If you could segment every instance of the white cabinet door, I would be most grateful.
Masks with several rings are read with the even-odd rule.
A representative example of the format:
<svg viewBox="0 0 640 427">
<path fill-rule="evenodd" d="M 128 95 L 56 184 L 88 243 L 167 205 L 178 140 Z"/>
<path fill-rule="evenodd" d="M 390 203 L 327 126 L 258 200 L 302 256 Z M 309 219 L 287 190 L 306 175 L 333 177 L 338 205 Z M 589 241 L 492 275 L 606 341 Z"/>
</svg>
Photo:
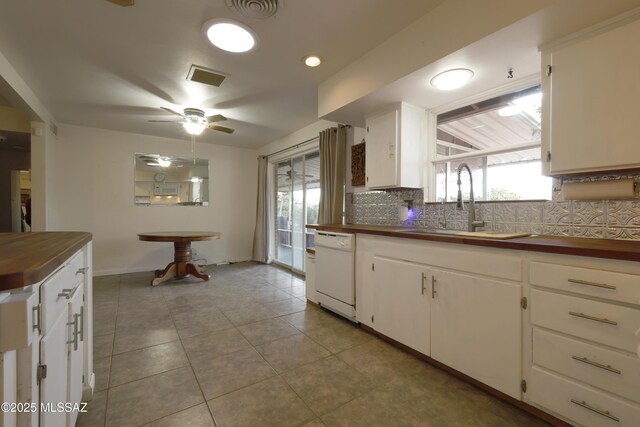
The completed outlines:
<svg viewBox="0 0 640 427">
<path fill-rule="evenodd" d="M 543 141 L 543 158 L 550 151 L 550 160 L 544 164 L 547 174 L 557 174 L 626 169 L 640 167 L 640 145 L 637 138 L 640 133 L 640 121 L 638 117 L 638 102 L 640 92 L 640 19 L 630 23 L 576 42 L 543 53 Z M 550 76 L 546 76 L 547 66 L 552 66 Z"/>
<path fill-rule="evenodd" d="M 77 404 L 81 402 L 83 390 L 84 335 L 85 335 L 83 318 L 84 316 L 84 297 L 83 286 L 79 286 L 78 289 L 69 303 L 68 324 L 69 329 L 68 334 L 69 339 L 68 350 L 69 355 L 68 360 L 67 372 L 68 388 L 66 402 Z M 74 426 L 79 412 L 73 411 L 68 413 L 68 426 Z"/>
<path fill-rule="evenodd" d="M 373 326 L 377 331 L 426 355 L 430 355 L 430 323 L 429 310 L 430 300 L 429 271 L 426 266 L 403 261 L 375 256 L 374 261 L 374 315 Z"/>
<path fill-rule="evenodd" d="M 366 185 L 370 188 L 378 188 L 393 187 L 398 185 L 397 174 L 397 156 L 399 132 L 398 126 L 399 120 L 399 111 L 395 109 L 394 110 L 372 116 L 367 119 L 366 126 L 367 131 L 366 158 Z"/>
<path fill-rule="evenodd" d="M 520 284 L 500 281 L 451 272 L 432 269 L 435 293 L 431 306 L 431 357 L 457 370 L 515 398 L 520 399 L 521 365 L 521 311 L 520 302 L 522 290 Z"/>
<path fill-rule="evenodd" d="M 67 388 L 68 380 L 67 376 L 68 356 L 68 341 L 67 312 L 64 310 L 52 324 L 47 333 L 40 342 L 40 364 L 46 366 L 46 376 L 41 380 L 40 387 L 40 402 L 45 405 L 50 405 L 55 409 L 57 404 L 67 402 Z M 64 412 L 50 411 L 42 411 L 40 414 L 40 426 L 67 426 L 67 414 Z"/>
</svg>

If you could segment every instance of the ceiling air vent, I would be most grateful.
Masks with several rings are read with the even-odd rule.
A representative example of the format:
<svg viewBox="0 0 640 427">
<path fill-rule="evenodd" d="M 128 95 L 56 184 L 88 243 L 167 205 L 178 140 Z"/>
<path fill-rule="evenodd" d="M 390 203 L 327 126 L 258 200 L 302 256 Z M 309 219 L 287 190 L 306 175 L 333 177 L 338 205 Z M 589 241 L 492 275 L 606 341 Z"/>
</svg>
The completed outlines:
<svg viewBox="0 0 640 427">
<path fill-rule="evenodd" d="M 256 19 L 264 19 L 272 17 L 277 11 L 282 4 L 282 0 L 227 0 L 227 5 L 233 10 L 245 17 Z"/>
<path fill-rule="evenodd" d="M 193 81 L 218 87 L 220 86 L 227 76 L 216 71 L 200 66 L 193 64 L 190 69 L 187 78 L 188 81 Z"/>
</svg>

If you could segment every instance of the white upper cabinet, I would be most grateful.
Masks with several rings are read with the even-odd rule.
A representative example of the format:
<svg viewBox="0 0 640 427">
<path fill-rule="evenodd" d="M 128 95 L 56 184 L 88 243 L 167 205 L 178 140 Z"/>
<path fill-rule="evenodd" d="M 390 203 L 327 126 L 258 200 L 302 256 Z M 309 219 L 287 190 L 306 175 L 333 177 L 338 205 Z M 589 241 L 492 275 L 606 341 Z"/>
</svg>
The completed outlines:
<svg viewBox="0 0 640 427">
<path fill-rule="evenodd" d="M 368 188 L 376 189 L 401 187 L 410 188 L 421 188 L 423 184 L 423 173 L 422 156 L 424 143 L 423 132 L 426 110 L 405 103 L 401 103 L 366 117 L 366 184 Z"/>
<path fill-rule="evenodd" d="M 612 23 L 607 23 L 582 33 L 577 34 L 543 49 L 542 60 L 543 120 L 542 146 L 543 172 L 548 175 L 570 174 L 587 172 L 631 169 L 640 167 L 640 125 L 638 104 L 640 97 L 640 11 L 636 12 Z"/>
</svg>

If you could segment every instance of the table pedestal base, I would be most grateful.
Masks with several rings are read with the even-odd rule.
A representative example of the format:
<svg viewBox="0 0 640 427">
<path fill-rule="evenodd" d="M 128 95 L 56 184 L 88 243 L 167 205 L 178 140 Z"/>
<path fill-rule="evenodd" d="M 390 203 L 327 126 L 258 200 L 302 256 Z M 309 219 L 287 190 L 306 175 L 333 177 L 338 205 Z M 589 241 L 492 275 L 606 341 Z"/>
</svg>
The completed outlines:
<svg viewBox="0 0 640 427">
<path fill-rule="evenodd" d="M 173 278 L 183 278 L 189 275 L 196 277 L 203 280 L 208 281 L 210 277 L 206 272 L 206 267 L 201 267 L 192 261 L 191 250 L 191 242 L 174 242 L 174 249 L 175 251 L 174 262 L 168 264 L 164 270 L 155 270 L 155 277 L 151 282 L 151 286 L 156 286 Z"/>
<path fill-rule="evenodd" d="M 194 262 L 186 262 L 183 266 L 179 266 L 177 262 L 172 262 L 163 270 L 155 270 L 155 278 L 151 282 L 151 286 L 156 286 L 164 282 L 174 278 L 180 279 L 190 275 L 206 281 L 208 281 L 210 277 L 206 272 L 206 267 L 200 267 Z M 177 272 L 181 270 L 185 272 L 179 276 Z"/>
</svg>

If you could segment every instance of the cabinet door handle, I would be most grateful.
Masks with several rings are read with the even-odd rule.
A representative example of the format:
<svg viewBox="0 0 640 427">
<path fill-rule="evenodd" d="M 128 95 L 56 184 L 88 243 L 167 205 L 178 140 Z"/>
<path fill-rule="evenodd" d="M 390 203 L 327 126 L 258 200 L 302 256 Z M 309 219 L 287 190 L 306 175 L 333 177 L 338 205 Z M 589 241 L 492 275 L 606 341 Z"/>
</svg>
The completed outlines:
<svg viewBox="0 0 640 427">
<path fill-rule="evenodd" d="M 423 271 L 422 273 L 421 280 L 421 294 L 424 295 L 425 293 L 425 283 L 426 275 Z"/>
<path fill-rule="evenodd" d="M 72 289 L 66 288 L 64 288 L 62 292 L 58 294 L 58 298 L 65 297 L 63 298 L 69 299 L 73 298 L 73 297 L 80 286 L 81 285 L 79 285 Z"/>
<path fill-rule="evenodd" d="M 78 332 L 80 339 L 80 341 L 84 342 L 84 305 L 80 307 L 79 319 L 79 323 L 78 328 L 79 332 Z"/>
<path fill-rule="evenodd" d="M 621 374 L 621 371 L 610 366 L 611 365 L 606 365 L 593 361 L 590 360 L 586 357 L 577 356 L 573 355 L 572 358 L 573 359 L 592 366 L 618 374 Z"/>
<path fill-rule="evenodd" d="M 573 312 L 569 312 L 570 315 L 573 316 L 590 320 L 598 322 L 616 326 L 618 325 L 618 322 L 610 320 L 606 318 L 601 318 L 589 315 L 582 313 Z"/>
<path fill-rule="evenodd" d="M 432 290 L 431 294 L 433 300 L 434 299 L 437 292 L 435 288 L 436 280 L 435 276 L 432 276 L 431 279 Z"/>
<path fill-rule="evenodd" d="M 86 274 L 88 272 L 89 268 L 90 267 L 82 267 L 77 270 L 76 274 Z"/>
<path fill-rule="evenodd" d="M 594 282 L 593 282 L 577 279 L 573 279 L 569 278 L 568 282 L 576 284 L 580 284 L 582 285 L 596 287 L 614 290 L 618 288 L 615 286 L 602 283 Z"/>
<path fill-rule="evenodd" d="M 41 321 L 42 315 L 41 308 L 41 304 L 37 304 L 32 307 L 32 314 L 33 330 L 38 332 L 39 334 L 41 331 Z"/>
<path fill-rule="evenodd" d="M 66 324 L 70 326 L 73 325 L 73 339 L 69 341 L 67 341 L 67 344 L 73 344 L 74 350 L 75 352 L 78 348 L 78 319 L 79 315 L 76 313 L 77 314 L 73 314 L 74 319 L 72 323 L 68 323 Z"/>
<path fill-rule="evenodd" d="M 608 411 L 604 411 L 596 408 L 590 405 L 584 401 L 579 401 L 575 399 L 571 399 L 571 403 L 575 404 L 591 411 L 608 418 L 616 422 L 620 422 L 619 418 L 613 415 Z"/>
</svg>

